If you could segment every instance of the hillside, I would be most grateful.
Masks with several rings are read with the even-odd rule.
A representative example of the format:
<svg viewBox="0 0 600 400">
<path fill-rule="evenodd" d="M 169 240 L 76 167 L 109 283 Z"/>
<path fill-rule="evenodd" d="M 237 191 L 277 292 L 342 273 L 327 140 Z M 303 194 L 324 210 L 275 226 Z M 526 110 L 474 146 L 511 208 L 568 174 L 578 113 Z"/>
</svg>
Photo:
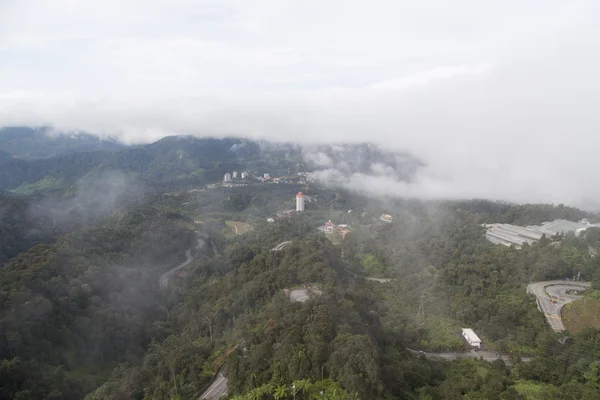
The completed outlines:
<svg viewBox="0 0 600 400">
<path fill-rule="evenodd" d="M 595 329 L 600 330 L 600 291 L 596 290 L 582 298 L 566 305 L 562 311 L 563 321 L 568 331 L 575 334 L 585 331 L 587 329 Z"/>
<path fill-rule="evenodd" d="M 0 150 L 3 150 L 16 158 L 29 160 L 34 159 L 47 158 L 77 152 L 85 152 L 101 150 L 113 151 L 123 149 L 128 147 L 114 140 L 101 140 L 96 136 L 83 133 L 69 134 L 51 134 L 51 128 L 10 127 L 0 128 Z M 0 151 L 0 162 L 4 158 Z"/>
<path fill-rule="evenodd" d="M 182 136 L 165 137 L 149 145 L 127 148 L 118 147 L 112 150 L 68 152 L 62 155 L 47 158 L 31 160 L 20 157 L 5 160 L 0 171 L 0 190 L 22 194 L 41 193 L 65 193 L 72 189 L 74 184 L 90 175 L 108 171 L 116 171 L 149 182 L 154 186 L 169 190 L 191 187 L 220 181 L 226 172 L 249 170 L 261 176 L 268 172 L 272 177 L 292 175 L 301 171 L 322 171 L 321 177 L 329 184 L 340 183 L 355 173 L 376 176 L 391 174 L 402 180 L 409 179 L 421 164 L 409 155 L 390 152 L 369 144 L 337 145 L 303 148 L 293 144 L 260 142 L 234 138 L 217 139 Z M 0 142 L 0 150 L 12 151 L 11 141 Z M 354 169 L 345 160 L 349 159 L 362 160 Z"/>
<path fill-rule="evenodd" d="M 248 152 L 246 157 L 231 148 L 244 142 L 237 139 L 222 140 L 183 138 L 174 137 L 163 139 L 150 145 L 116 151 L 102 151 L 73 153 L 61 156 L 37 160 L 28 160 L 14 159 L 5 161 L 0 172 L 0 190 L 22 193 L 62 191 L 68 190 L 80 179 L 84 179 L 90 174 L 96 174 L 103 171 L 117 171 L 149 181 L 156 185 L 175 187 L 219 181 L 225 172 L 241 169 L 248 161 L 258 159 L 259 152 L 255 151 Z"/>
<path fill-rule="evenodd" d="M 221 180 L 224 172 L 247 169 L 258 175 L 268 171 L 275 177 L 302 170 L 334 168 L 348 157 L 365 157 L 369 162 L 340 168 L 340 174 L 377 173 L 370 164 L 378 160 L 388 168 L 403 169 L 405 159 L 365 145 L 300 150 L 294 146 L 259 143 L 240 139 L 204 139 L 171 136 L 150 145 L 110 152 L 75 153 L 42 160 L 9 160 L 17 179 L 0 169 L 0 174 L 22 195 L 4 194 L 0 197 L 0 249 L 6 262 L 0 271 L 0 399 L 174 399 L 197 398 L 220 365 L 226 373 L 228 394 L 255 399 L 307 398 L 319 394 L 319 384 L 331 400 L 350 393 L 359 399 L 522 399 L 519 394 L 552 393 L 557 398 L 596 399 L 600 330 L 574 334 L 568 344 L 560 344 L 524 287 L 529 281 L 552 279 L 581 272 L 583 280 L 600 281 L 600 258 L 591 257 L 587 247 L 596 237 L 567 235 L 558 247 L 543 241 L 518 249 L 493 245 L 485 239 L 481 221 L 547 220 L 556 215 L 583 215 L 583 211 L 559 205 L 518 205 L 479 201 L 453 202 L 371 198 L 318 182 L 300 179 L 277 185 L 271 180 L 246 186 L 203 186 Z M 441 361 L 418 352 L 461 351 L 466 346 L 457 334 L 463 326 L 473 327 L 489 350 L 504 354 L 513 365 L 476 359 Z M 349 227 L 350 234 L 336 240 L 316 228 L 329 221 Z M 303 213 L 279 213 L 293 207 L 298 190 L 311 199 Z M 302 291 L 304 286 L 316 286 L 319 292 L 301 303 L 285 289 Z M 393 215 L 391 224 L 379 220 L 383 212 Z M 364 279 L 372 276 L 390 278 L 386 283 Z M 532 357 L 532 362 L 520 363 L 519 356 Z M 271 250 L 285 241 L 288 245 L 276 251 Z"/>
<path fill-rule="evenodd" d="M 194 233 L 176 218 L 162 214 L 149 204 L 133 208 L 120 216 L 91 228 L 60 237 L 55 243 L 37 245 L 9 261 L 0 271 L 0 310 L 3 318 L 0 327 L 0 399 L 39 399 L 51 397 L 66 399 L 80 399 L 102 382 L 105 376 L 120 362 L 138 362 L 152 340 L 161 338 L 160 322 L 168 318 L 157 282 L 160 274 L 183 259 L 185 251 L 194 245 Z"/>
<path fill-rule="evenodd" d="M 52 239 L 54 235 L 54 227 L 49 218 L 42 213 L 40 214 L 31 212 L 32 201 L 6 194 L 0 193 L 0 267 L 11 258 L 37 244 L 46 242 Z"/>
</svg>

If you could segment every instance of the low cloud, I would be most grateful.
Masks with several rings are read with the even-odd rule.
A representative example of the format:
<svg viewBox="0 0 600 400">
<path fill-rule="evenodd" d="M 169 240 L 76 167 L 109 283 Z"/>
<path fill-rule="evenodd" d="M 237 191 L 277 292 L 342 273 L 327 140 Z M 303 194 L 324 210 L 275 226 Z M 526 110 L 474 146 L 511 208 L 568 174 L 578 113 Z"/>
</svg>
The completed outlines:
<svg viewBox="0 0 600 400">
<path fill-rule="evenodd" d="M 515 0 L 494 4 L 473 0 L 408 2 L 375 1 L 369 4 L 328 0 L 319 3 L 319 14 L 308 4 L 260 0 L 254 4 L 226 0 L 221 3 L 153 0 L 142 10 L 134 0 L 103 2 L 101 8 L 60 0 L 64 7 L 26 0 L 9 4 L 0 18 L 0 54 L 6 62 L 0 70 L 0 125 L 52 125 L 59 131 L 85 131 L 101 135 L 117 136 L 126 143 L 149 142 L 171 134 L 190 134 L 198 136 L 237 136 L 307 145 L 368 142 L 398 154 L 408 154 L 423 163 L 408 183 L 383 166 L 373 166 L 372 171 L 352 170 L 355 159 L 336 160 L 331 154 L 308 151 L 309 160 L 330 171 L 339 171 L 350 186 L 392 196 L 410 195 L 431 198 L 462 198 L 479 197 L 525 202 L 560 202 L 590 208 L 600 207 L 599 149 L 600 57 L 595 49 L 600 47 L 599 8 L 592 0 L 535 2 L 528 6 Z M 24 34 L 14 21 L 29 21 L 30 31 Z M 26 70 L 20 66 L 33 64 L 34 59 L 41 67 Z M 28 11 L 37 7 L 41 18 Z"/>
<path fill-rule="evenodd" d="M 32 217 L 46 220 L 56 230 L 60 232 L 80 228 L 84 228 L 100 218 L 112 215 L 116 211 L 128 204 L 142 199 L 146 191 L 145 185 L 121 171 L 113 170 L 96 170 L 77 181 L 74 196 L 64 198 L 48 197 L 32 205 L 29 211 Z"/>
</svg>

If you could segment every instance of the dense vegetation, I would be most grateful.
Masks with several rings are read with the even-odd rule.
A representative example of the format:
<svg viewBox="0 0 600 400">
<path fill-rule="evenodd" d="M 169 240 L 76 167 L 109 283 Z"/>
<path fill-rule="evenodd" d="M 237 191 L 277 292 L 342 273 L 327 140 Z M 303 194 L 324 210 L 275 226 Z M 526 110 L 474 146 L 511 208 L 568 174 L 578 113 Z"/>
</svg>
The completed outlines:
<svg viewBox="0 0 600 400">
<path fill-rule="evenodd" d="M 8 160 L 8 170 L 0 169 L 0 183 L 23 192 L 53 191 L 62 185 L 56 196 L 20 197 L 3 194 L 0 201 L 0 291 L 0 399 L 197 399 L 218 370 L 227 374 L 229 396 L 241 399 L 406 399 L 596 399 L 600 388 L 600 331 L 584 328 L 566 340 L 550 331 L 525 288 L 528 282 L 582 275 L 582 279 L 600 282 L 600 259 L 589 250 L 600 244 L 598 231 L 592 230 L 585 235 L 547 238 L 518 250 L 486 242 L 482 222 L 538 223 L 556 218 L 579 219 L 597 217 L 570 207 L 546 205 L 514 205 L 482 201 L 460 202 L 380 201 L 312 185 L 257 184 L 245 187 L 196 190 L 173 190 L 221 180 L 223 172 L 251 168 L 290 173 L 300 168 L 296 154 L 285 146 L 266 149 L 251 141 L 168 138 L 155 144 L 116 152 L 92 152 L 36 161 Z M 512 367 L 470 358 L 452 362 L 430 360 L 409 349 L 439 351 L 465 348 L 457 332 L 461 326 L 471 326 L 481 335 L 488 350 L 510 354 Z M 293 208 L 294 194 L 301 190 L 312 199 L 305 213 L 271 223 L 265 221 L 279 210 Z M 315 230 L 329 219 L 350 225 L 352 231 L 344 239 Z M 286 290 L 308 285 L 323 291 L 303 303 L 291 302 Z M 167 289 L 159 288 L 159 276 L 185 259 L 188 249 L 193 249 L 194 260 L 172 276 Z M 242 235 L 231 234 L 232 221 L 244 221 L 253 227 Z M 393 224 L 378 220 L 382 212 L 393 213 Z M 270 249 L 288 239 L 292 243 L 279 252 Z M 368 281 L 365 277 L 392 278 L 388 283 Z M 533 356 L 533 362 L 520 363 L 520 356 Z M 402 163 L 402 157 L 383 160 L 388 163 Z M 341 155 L 320 149 L 333 159 Z M 204 239 L 196 249 L 196 238 Z"/>
<path fill-rule="evenodd" d="M 185 250 L 192 245 L 193 233 L 173 219 L 161 215 L 151 207 L 139 207 L 122 216 L 116 221 L 110 221 L 93 229 L 78 231 L 63 237 L 51 245 L 40 244 L 13 259 L 0 269 L 0 308 L 2 315 L 0 330 L 0 367 L 5 371 L 1 374 L 0 399 L 80 398 L 96 386 L 105 374 L 118 362 L 138 362 L 152 339 L 161 336 L 159 321 L 167 317 L 158 289 L 158 276 L 170 265 L 182 259 Z"/>
<path fill-rule="evenodd" d="M 31 211 L 29 200 L 13 196 L 0 192 L 0 267 L 11 258 L 35 245 L 52 239 L 54 231 L 51 222 L 42 215 L 33 213 Z"/>
<path fill-rule="evenodd" d="M 190 139 L 171 137 L 149 145 L 110 152 L 104 151 L 73 153 L 47 159 L 29 160 L 14 159 L 4 162 L 0 171 L 0 190 L 29 191 L 37 190 L 46 192 L 54 190 L 67 190 L 78 180 L 89 174 L 107 171 L 118 171 L 129 176 L 134 176 L 164 187 L 173 187 L 214 182 L 220 180 L 225 172 L 241 169 L 244 158 L 240 156 L 240 152 L 231 150 L 233 146 L 243 142 L 236 139 L 223 140 L 207 139 Z M 258 150 L 249 153 L 248 157 L 255 157 Z"/>
</svg>

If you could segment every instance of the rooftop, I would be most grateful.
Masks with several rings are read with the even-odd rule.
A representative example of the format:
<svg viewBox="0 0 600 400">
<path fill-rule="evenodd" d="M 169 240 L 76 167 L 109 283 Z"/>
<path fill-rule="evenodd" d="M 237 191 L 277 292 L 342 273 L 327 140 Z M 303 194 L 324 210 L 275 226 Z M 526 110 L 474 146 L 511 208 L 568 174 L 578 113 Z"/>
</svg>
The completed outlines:
<svg viewBox="0 0 600 400">
<path fill-rule="evenodd" d="M 550 237 L 560 233 L 574 232 L 578 234 L 582 231 L 593 225 L 582 222 L 576 222 L 560 219 L 550 222 L 546 222 L 541 225 L 532 225 L 524 227 L 508 224 L 499 223 L 491 224 L 483 224 L 487 229 L 486 238 L 493 243 L 509 246 L 514 245 L 518 247 L 526 243 L 530 244 L 540 239 L 544 235 Z"/>
<path fill-rule="evenodd" d="M 469 342 L 482 342 L 481 340 L 475 332 L 470 328 L 462 328 L 463 335 L 471 341 Z"/>
</svg>

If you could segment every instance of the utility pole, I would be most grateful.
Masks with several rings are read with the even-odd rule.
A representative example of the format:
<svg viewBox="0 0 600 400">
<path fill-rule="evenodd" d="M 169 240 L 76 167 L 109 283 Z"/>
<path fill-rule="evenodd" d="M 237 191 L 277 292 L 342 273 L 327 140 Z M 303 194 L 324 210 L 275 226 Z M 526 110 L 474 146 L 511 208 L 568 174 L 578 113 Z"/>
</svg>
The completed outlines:
<svg viewBox="0 0 600 400">
<path fill-rule="evenodd" d="M 416 324 L 418 329 L 423 329 L 425 325 L 425 292 L 422 292 L 420 298 L 420 302 L 416 318 Z"/>
<path fill-rule="evenodd" d="M 321 397 L 325 396 L 324 395 L 324 368 L 323 363 L 321 369 L 322 374 L 321 387 L 322 385 L 321 393 Z"/>
</svg>

